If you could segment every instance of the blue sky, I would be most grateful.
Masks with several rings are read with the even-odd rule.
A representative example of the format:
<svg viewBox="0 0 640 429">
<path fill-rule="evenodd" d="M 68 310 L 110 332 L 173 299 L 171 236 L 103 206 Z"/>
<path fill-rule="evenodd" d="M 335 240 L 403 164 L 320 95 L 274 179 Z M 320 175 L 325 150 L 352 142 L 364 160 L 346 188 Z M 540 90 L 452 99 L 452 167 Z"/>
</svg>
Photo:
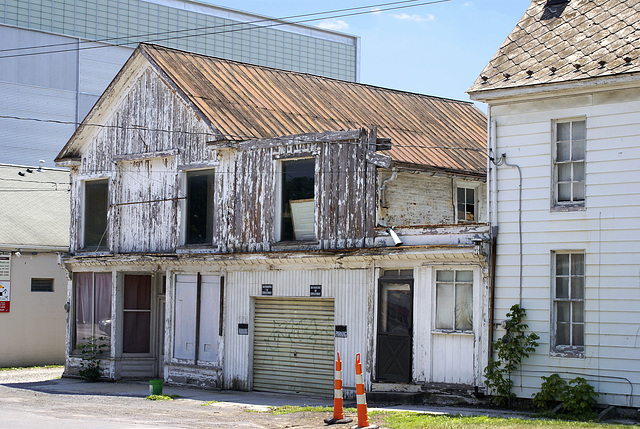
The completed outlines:
<svg viewBox="0 0 640 429">
<path fill-rule="evenodd" d="M 378 86 L 462 100 L 469 100 L 465 91 L 471 85 L 514 27 L 529 5 L 531 0 L 451 0 L 447 2 L 342 18 L 308 24 L 321 26 L 361 37 L 361 82 Z M 210 3 L 234 9 L 278 18 L 294 15 L 378 4 L 386 0 L 326 0 L 322 1 L 302 0 L 204 0 Z"/>
</svg>

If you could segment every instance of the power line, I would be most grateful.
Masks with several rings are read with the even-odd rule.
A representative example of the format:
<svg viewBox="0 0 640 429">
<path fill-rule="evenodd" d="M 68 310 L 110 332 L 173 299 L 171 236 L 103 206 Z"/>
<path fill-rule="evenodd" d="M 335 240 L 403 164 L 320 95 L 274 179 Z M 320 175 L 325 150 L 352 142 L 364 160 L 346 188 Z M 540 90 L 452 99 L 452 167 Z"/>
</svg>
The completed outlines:
<svg viewBox="0 0 640 429">
<path fill-rule="evenodd" d="M 285 25 L 298 24 L 322 20 L 375 13 L 392 10 L 396 10 L 448 2 L 453 0 L 432 0 L 408 5 L 404 3 L 413 3 L 420 0 L 404 0 L 400 1 L 352 8 L 340 9 L 332 11 L 312 13 L 295 16 L 293 17 L 302 17 L 320 15 L 337 14 L 319 18 L 314 18 L 304 19 L 297 21 L 285 21 L 269 25 L 261 26 L 261 28 L 271 28 Z M 0 59 L 21 57 L 39 55 L 57 53 L 72 52 L 89 49 L 97 49 L 115 46 L 126 46 L 137 42 L 132 40 L 131 42 L 115 43 L 107 45 L 80 47 L 74 47 L 70 49 L 64 49 L 42 52 L 35 52 L 0 56 Z M 198 34 L 190 34 L 172 37 L 145 40 L 147 42 L 157 42 L 202 36 L 229 33 L 227 32 L 245 31 L 253 28 L 243 28 L 248 25 L 253 25 L 251 21 L 243 23 L 225 24 L 222 27 L 233 26 L 243 26 L 241 28 L 209 32 Z M 198 31 L 201 29 L 214 29 L 221 26 L 213 26 L 194 29 L 176 30 L 172 32 L 164 32 L 169 33 L 189 31 Z M 374 10 L 361 11 L 341 14 L 343 12 L 365 9 L 370 9 L 375 8 Z M 116 38 L 115 39 L 144 37 L 135 35 Z M 9 50 L 26 49 L 34 49 L 38 47 L 27 47 L 23 48 L 12 48 Z M 383 6 L 392 5 L 403 4 L 402 6 L 392 6 L 384 8 Z M 95 43 L 98 41 L 87 41 L 86 43 Z M 255 21 L 260 23 L 266 19 Z M 69 45 L 77 45 L 77 43 L 69 43 Z M 270 19 L 267 21 L 273 21 L 279 19 Z M 44 48 L 50 45 L 43 45 Z"/>
</svg>

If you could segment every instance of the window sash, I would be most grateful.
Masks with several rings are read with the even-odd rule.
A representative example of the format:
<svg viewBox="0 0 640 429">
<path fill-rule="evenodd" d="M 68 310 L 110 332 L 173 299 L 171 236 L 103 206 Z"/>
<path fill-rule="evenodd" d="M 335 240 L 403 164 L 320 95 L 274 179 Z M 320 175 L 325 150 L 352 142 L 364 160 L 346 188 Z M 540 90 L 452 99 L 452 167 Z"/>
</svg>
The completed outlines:
<svg viewBox="0 0 640 429">
<path fill-rule="evenodd" d="M 572 352 L 581 353 L 584 349 L 584 323 L 585 269 L 583 253 L 555 253 L 554 260 L 554 285 L 552 293 L 553 301 L 553 350 L 560 352 Z"/>
<path fill-rule="evenodd" d="M 107 220 L 108 214 L 108 179 L 98 180 L 86 181 L 84 184 L 84 190 L 85 196 L 83 246 L 87 249 L 93 248 L 100 249 L 107 247 L 107 232 L 108 224 Z"/>
<path fill-rule="evenodd" d="M 315 234 L 315 161 L 314 157 L 294 160 L 281 161 L 281 169 L 280 184 L 281 188 L 280 223 L 280 241 L 298 241 L 315 240 Z"/>
<path fill-rule="evenodd" d="M 186 232 L 185 243 L 189 245 L 198 244 L 209 244 L 213 242 L 214 218 L 214 170 L 199 170 L 197 171 L 188 171 L 186 177 L 187 185 L 186 216 Z"/>
<path fill-rule="evenodd" d="M 105 338 L 103 343 L 110 347 L 112 313 L 111 300 L 112 290 L 111 277 L 111 273 L 74 273 L 74 298 L 75 302 L 74 313 L 74 347 L 78 344 L 85 342 L 91 337 L 101 337 Z"/>
<path fill-rule="evenodd" d="M 554 173 L 555 191 L 555 196 L 557 204 L 578 203 L 584 203 L 585 197 L 586 120 L 580 120 L 578 121 L 568 121 L 556 122 L 555 143 Z"/>
<path fill-rule="evenodd" d="M 476 211 L 475 193 L 475 189 L 473 188 L 457 187 L 457 218 L 458 222 L 473 222 L 476 220 L 475 209 Z"/>
<path fill-rule="evenodd" d="M 464 331 L 473 331 L 473 271 L 469 270 L 438 270 L 436 273 L 436 298 L 435 321 L 435 328 L 443 330 Z"/>
<path fill-rule="evenodd" d="M 123 327 L 123 353 L 150 353 L 151 307 L 151 277 L 148 275 L 125 275 L 124 284 Z"/>
</svg>

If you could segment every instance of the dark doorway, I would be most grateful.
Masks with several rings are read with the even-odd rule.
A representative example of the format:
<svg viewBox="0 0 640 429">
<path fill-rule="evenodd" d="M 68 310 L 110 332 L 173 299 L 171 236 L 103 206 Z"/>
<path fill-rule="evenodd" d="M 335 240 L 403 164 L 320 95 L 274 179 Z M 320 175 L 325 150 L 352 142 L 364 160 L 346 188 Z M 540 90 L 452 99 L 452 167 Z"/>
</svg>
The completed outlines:
<svg viewBox="0 0 640 429">
<path fill-rule="evenodd" d="M 380 278 L 379 283 L 377 353 L 377 360 L 376 377 L 378 381 L 399 382 L 410 382 L 412 373 L 412 338 L 413 280 L 387 279 Z"/>
</svg>

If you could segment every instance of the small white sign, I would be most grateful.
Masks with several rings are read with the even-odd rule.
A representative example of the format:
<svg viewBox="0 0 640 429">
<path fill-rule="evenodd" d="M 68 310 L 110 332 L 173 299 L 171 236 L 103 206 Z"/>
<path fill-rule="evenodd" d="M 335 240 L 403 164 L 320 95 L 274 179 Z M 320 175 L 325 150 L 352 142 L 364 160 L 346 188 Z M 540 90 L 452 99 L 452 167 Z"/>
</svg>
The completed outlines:
<svg viewBox="0 0 640 429">
<path fill-rule="evenodd" d="M 0 253 L 0 281 L 5 280 L 10 282 L 10 273 L 11 257 L 11 253 Z"/>
</svg>

